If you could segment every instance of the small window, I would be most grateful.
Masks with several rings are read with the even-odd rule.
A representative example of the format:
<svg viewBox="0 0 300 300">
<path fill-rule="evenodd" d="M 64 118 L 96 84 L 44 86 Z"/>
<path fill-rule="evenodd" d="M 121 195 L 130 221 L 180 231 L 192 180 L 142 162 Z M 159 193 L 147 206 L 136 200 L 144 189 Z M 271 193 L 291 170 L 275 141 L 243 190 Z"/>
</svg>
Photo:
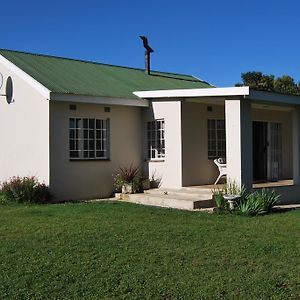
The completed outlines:
<svg viewBox="0 0 300 300">
<path fill-rule="evenodd" d="M 152 160 L 165 158 L 165 124 L 164 119 L 158 119 L 160 120 L 156 120 L 148 122 L 147 123 L 147 147 L 148 159 Z"/>
<path fill-rule="evenodd" d="M 105 159 L 109 158 L 108 147 L 109 149 L 109 137 L 108 132 L 109 124 L 109 120 L 98 119 L 78 118 L 69 118 L 69 155 L 71 159 Z"/>
<path fill-rule="evenodd" d="M 223 157 L 226 157 L 226 140 L 225 125 L 225 121 L 223 120 L 217 120 L 209 119 L 208 122 L 208 158 L 211 159 Z"/>
</svg>

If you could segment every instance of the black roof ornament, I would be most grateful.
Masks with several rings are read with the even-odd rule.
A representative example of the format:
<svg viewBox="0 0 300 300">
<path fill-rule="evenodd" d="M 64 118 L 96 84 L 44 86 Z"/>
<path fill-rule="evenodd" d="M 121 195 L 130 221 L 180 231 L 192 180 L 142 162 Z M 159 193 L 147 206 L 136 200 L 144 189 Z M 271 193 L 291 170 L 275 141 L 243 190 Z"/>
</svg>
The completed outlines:
<svg viewBox="0 0 300 300">
<path fill-rule="evenodd" d="M 140 36 L 141 40 L 142 38 L 144 49 L 145 47 L 145 70 L 146 74 L 150 75 L 150 54 L 154 52 L 154 50 L 149 46 L 147 37 L 145 36 Z"/>
</svg>

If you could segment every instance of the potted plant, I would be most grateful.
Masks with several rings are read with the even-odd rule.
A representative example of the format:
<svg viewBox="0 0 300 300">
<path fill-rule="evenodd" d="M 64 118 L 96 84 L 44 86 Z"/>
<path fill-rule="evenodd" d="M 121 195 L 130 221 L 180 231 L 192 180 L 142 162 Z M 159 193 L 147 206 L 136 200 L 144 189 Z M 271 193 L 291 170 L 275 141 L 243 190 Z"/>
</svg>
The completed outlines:
<svg viewBox="0 0 300 300">
<path fill-rule="evenodd" d="M 115 176 L 114 180 L 115 184 L 115 188 L 117 191 L 121 191 L 122 194 L 130 194 L 136 192 L 140 190 L 139 186 L 140 184 L 140 180 L 138 175 L 139 171 L 139 168 L 132 165 L 128 166 L 120 167 L 119 170 L 118 174 Z"/>
</svg>

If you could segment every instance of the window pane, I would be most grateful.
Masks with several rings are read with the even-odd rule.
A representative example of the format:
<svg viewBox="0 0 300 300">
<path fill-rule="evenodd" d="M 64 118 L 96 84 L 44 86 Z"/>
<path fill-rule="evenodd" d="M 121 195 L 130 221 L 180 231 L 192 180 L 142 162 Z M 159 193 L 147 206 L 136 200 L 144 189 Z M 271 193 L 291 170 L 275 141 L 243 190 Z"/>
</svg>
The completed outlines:
<svg viewBox="0 0 300 300">
<path fill-rule="evenodd" d="M 88 137 L 88 130 L 86 128 L 84 131 L 84 138 L 87 139 Z"/>
<path fill-rule="evenodd" d="M 75 137 L 75 130 L 74 129 L 70 129 L 69 132 L 69 137 L 70 139 L 74 139 Z"/>
<path fill-rule="evenodd" d="M 101 123 L 102 120 L 97 119 L 96 122 L 96 129 L 101 129 L 102 128 Z"/>
<path fill-rule="evenodd" d="M 217 120 L 217 128 L 220 129 L 224 129 L 224 121 L 222 120 Z"/>
<path fill-rule="evenodd" d="M 101 142 L 102 141 L 98 140 L 96 142 L 96 148 L 97 150 L 101 149 Z"/>
<path fill-rule="evenodd" d="M 93 119 L 89 119 L 89 127 L 90 129 L 94 129 L 95 127 L 95 120 Z"/>
<path fill-rule="evenodd" d="M 94 141 L 95 140 L 90 140 L 89 143 L 89 149 L 94 149 L 94 144 L 95 146 Z"/>
<path fill-rule="evenodd" d="M 223 137 L 224 135 L 222 130 L 217 130 L 217 139 L 223 139 Z"/>
<path fill-rule="evenodd" d="M 102 131 L 98 130 L 96 132 L 96 138 L 99 139 L 101 138 L 101 132 Z"/>
<path fill-rule="evenodd" d="M 88 150 L 88 140 L 84 140 L 84 150 Z"/>
<path fill-rule="evenodd" d="M 87 129 L 88 129 L 88 119 L 83 119 L 83 127 Z"/>
<path fill-rule="evenodd" d="M 99 158 L 104 158 L 105 156 L 104 152 L 105 153 L 104 151 L 96 151 L 96 156 Z"/>
<path fill-rule="evenodd" d="M 75 150 L 75 141 L 74 140 L 70 140 L 69 142 L 70 150 Z"/>
<path fill-rule="evenodd" d="M 152 151 L 151 149 L 151 158 L 155 158 L 156 157 L 154 148 Z"/>
<path fill-rule="evenodd" d="M 70 118 L 69 121 L 69 128 L 75 128 L 75 119 L 74 118 Z"/>
<path fill-rule="evenodd" d="M 94 130 L 89 130 L 89 137 L 90 139 L 94 139 L 94 134 L 95 134 Z"/>
</svg>

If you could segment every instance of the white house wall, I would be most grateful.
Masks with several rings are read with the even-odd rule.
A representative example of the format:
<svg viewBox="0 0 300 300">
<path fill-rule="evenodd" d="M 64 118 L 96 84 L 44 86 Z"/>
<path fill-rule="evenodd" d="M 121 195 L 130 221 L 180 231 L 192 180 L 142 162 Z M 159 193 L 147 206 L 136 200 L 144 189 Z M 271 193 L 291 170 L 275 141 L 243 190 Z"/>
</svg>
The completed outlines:
<svg viewBox="0 0 300 300">
<path fill-rule="evenodd" d="M 77 110 L 69 110 L 70 103 L 53 101 L 50 106 L 50 134 L 51 138 L 50 149 L 50 187 L 55 197 L 55 201 L 100 198 L 109 197 L 113 191 L 113 174 L 116 174 L 120 166 L 128 166 L 132 163 L 137 166 L 141 166 L 142 152 L 141 108 L 137 107 L 121 106 L 110 106 L 110 112 L 104 112 L 104 105 L 76 103 Z M 110 160 L 93 160 L 69 161 L 69 117 L 86 118 L 99 118 L 110 119 Z"/>
<path fill-rule="evenodd" d="M 224 105 L 216 105 L 204 104 L 189 102 L 184 102 L 182 109 L 182 126 L 183 148 L 183 186 L 208 184 L 213 183 L 216 179 L 218 175 L 218 170 L 212 159 L 208 159 L 208 140 L 207 119 L 224 119 Z M 212 111 L 208 111 L 209 105 L 212 109 Z"/>
<path fill-rule="evenodd" d="M 225 119 L 224 105 L 216 105 L 191 102 L 182 102 L 182 180 L 183 186 L 211 184 L 215 181 L 218 175 L 218 170 L 212 159 L 208 159 L 207 119 Z M 252 109 L 252 121 L 259 121 L 280 122 L 282 125 L 282 179 L 291 179 L 293 176 L 292 139 L 292 113 L 288 111 L 265 109 Z M 208 111 L 207 106 L 211 106 L 212 110 Z"/>
<path fill-rule="evenodd" d="M 159 181 L 162 188 L 178 188 L 182 187 L 182 167 L 181 126 L 181 101 L 175 101 L 165 102 L 155 101 L 151 103 L 150 108 L 144 110 L 144 120 L 143 124 L 145 136 L 146 134 L 146 122 L 158 119 L 165 119 L 165 142 L 166 152 L 164 160 L 154 161 L 146 161 L 146 171 L 149 177 Z M 144 158 L 146 159 L 146 145 L 144 142 Z"/>
<path fill-rule="evenodd" d="M 1 60 L 0 65 L 0 72 L 3 74 L 4 80 L 3 86 L 0 91 L 0 94 L 5 94 L 6 80 L 8 76 L 11 76 L 13 83 L 13 95 L 14 103 L 8 104 L 5 96 L 0 96 L 0 139 L 1 143 L 0 152 L 0 181 L 4 181 L 13 176 L 36 176 L 41 182 L 49 183 L 49 101 L 45 96 L 29 83 L 30 80 L 23 77 L 21 72 L 15 72 Z"/>
</svg>

